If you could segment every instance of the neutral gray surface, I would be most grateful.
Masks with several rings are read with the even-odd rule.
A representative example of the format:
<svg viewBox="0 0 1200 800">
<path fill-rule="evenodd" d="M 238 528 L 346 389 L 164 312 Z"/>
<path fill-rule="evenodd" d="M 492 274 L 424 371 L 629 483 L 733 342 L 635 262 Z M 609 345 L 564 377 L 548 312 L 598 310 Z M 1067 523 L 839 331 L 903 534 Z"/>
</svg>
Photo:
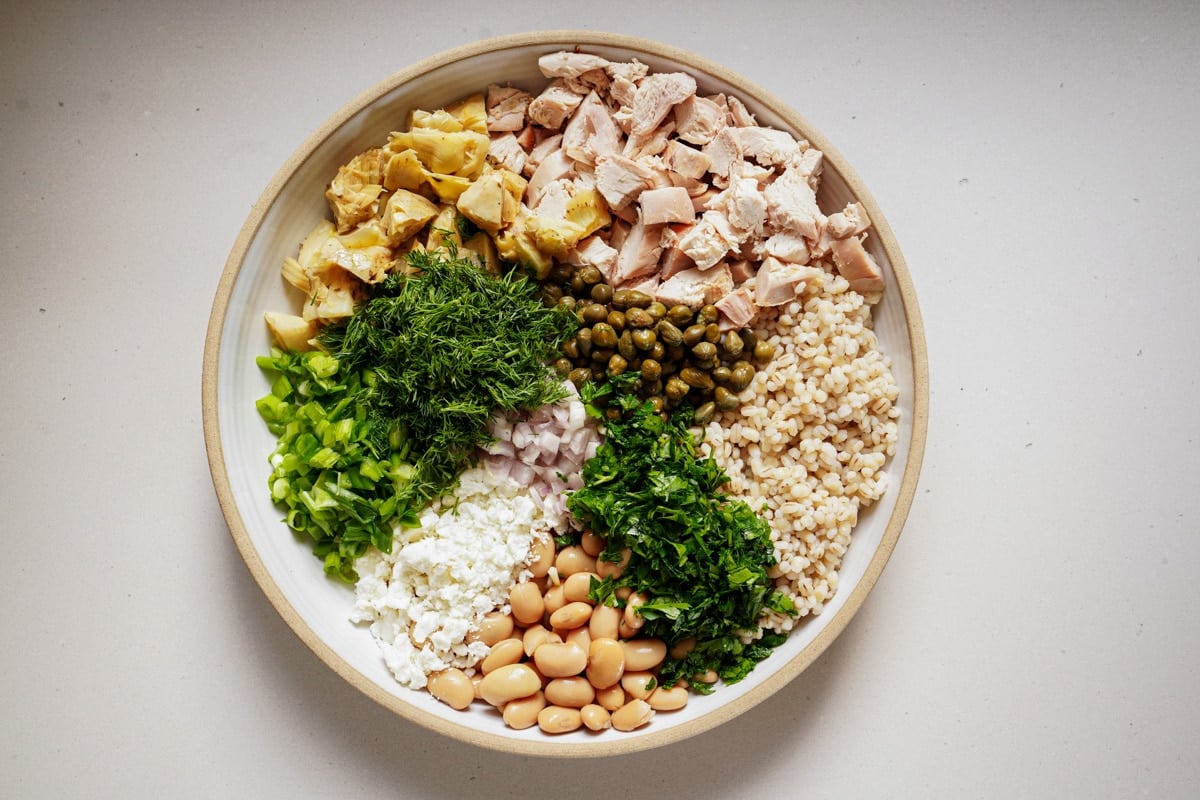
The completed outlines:
<svg viewBox="0 0 1200 800">
<path fill-rule="evenodd" d="M 0 406 L 6 414 L 0 437 L 0 796 L 7 798 L 114 797 L 558 797 L 569 785 L 580 797 L 1194 797 L 1200 783 L 1197 590 L 1200 567 L 1200 347 L 1194 317 L 1200 286 L 1200 233 L 1195 196 L 1200 179 L 1200 7 L 1193 3 L 746 3 L 607 3 L 338 5 L 332 3 L 7 3 L 0 32 L 0 341 Z M 884 207 L 914 274 L 927 330 L 932 404 L 926 464 L 906 531 L 876 590 L 841 639 L 772 702 L 686 744 L 590 765 L 517 759 L 441 739 L 375 706 L 322 665 L 282 623 L 240 561 L 212 493 L 201 430 L 200 365 L 207 318 L 221 268 L 245 215 L 278 167 L 316 125 L 364 88 L 422 57 L 478 38 L 533 29 L 575 27 L 647 35 L 719 60 L 787 100 L 837 144 Z"/>
</svg>

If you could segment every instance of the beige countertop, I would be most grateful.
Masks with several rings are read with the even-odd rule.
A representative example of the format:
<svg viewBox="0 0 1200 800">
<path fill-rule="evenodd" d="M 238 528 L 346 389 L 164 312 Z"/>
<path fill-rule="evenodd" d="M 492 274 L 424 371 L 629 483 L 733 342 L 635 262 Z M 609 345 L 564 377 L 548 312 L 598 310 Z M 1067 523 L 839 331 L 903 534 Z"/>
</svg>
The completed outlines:
<svg viewBox="0 0 1200 800">
<path fill-rule="evenodd" d="M 0 754 L 0 795 L 7 798 L 120 797 L 527 797 L 569 792 L 626 797 L 1192 797 L 1200 784 L 1197 589 L 1200 560 L 1200 415 L 1200 339 L 1191 323 L 1200 286 L 1200 230 L 1196 217 L 1200 7 L 1193 3 L 1107 4 L 749 4 L 736 14 L 720 3 L 454 4 L 339 7 L 304 1 L 289 3 L 10 3 L 0 35 L 0 217 L 6 254 L 0 267 L 0 404 L 7 416 L 0 442 Z M 200 397 L 201 353 L 216 282 L 243 220 L 273 174 L 313 129 L 359 92 L 418 59 L 479 38 L 540 28 L 608 30 L 661 40 L 721 62 L 789 102 L 836 145 L 875 195 L 904 251 L 920 299 L 929 354 L 930 422 L 922 476 L 904 534 L 875 590 L 839 640 L 774 699 L 688 742 L 584 766 L 473 749 L 395 716 L 340 680 L 291 633 L 244 567 L 219 511 L 205 456 Z"/>
</svg>

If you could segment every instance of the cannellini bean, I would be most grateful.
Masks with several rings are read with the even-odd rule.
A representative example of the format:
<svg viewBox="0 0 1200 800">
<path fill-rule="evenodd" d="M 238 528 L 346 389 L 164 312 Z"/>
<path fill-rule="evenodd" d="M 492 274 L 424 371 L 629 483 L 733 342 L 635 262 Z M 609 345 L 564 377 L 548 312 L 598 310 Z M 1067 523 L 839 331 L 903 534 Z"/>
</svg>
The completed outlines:
<svg viewBox="0 0 1200 800">
<path fill-rule="evenodd" d="M 598 638 L 592 640 L 589 648 L 586 672 L 589 681 L 598 689 L 603 689 L 618 684 L 625 671 L 625 652 L 620 642 L 610 638 Z"/>
<path fill-rule="evenodd" d="M 556 642 L 561 642 L 562 638 L 559 634 L 546 628 L 540 624 L 536 624 L 526 628 L 522 637 L 523 649 L 526 657 L 532 657 L 538 646 L 549 641 Z"/>
<path fill-rule="evenodd" d="M 619 635 L 619 626 L 622 615 L 622 611 L 612 606 L 602 605 L 594 608 L 589 621 L 589 630 L 593 640 L 601 638 L 617 639 Z"/>
<path fill-rule="evenodd" d="M 583 672 L 586 668 L 588 653 L 577 645 L 569 643 L 548 643 L 541 644 L 535 651 L 533 659 L 539 670 L 543 675 L 550 678 L 567 677 L 577 675 Z"/>
<path fill-rule="evenodd" d="M 579 572 L 571 575 L 563 582 L 565 599 L 569 602 L 589 601 L 591 582 L 593 578 L 599 579 L 595 572 Z"/>
<path fill-rule="evenodd" d="M 697 642 L 696 637 L 687 637 L 679 641 L 670 649 L 669 653 L 673 659 L 682 660 L 688 656 L 696 646 Z"/>
<path fill-rule="evenodd" d="M 636 639 L 622 640 L 621 645 L 624 650 L 626 669 L 632 671 L 642 671 L 654 669 L 662 662 L 666 655 L 666 645 L 663 640 L 655 638 L 638 638 Z"/>
<path fill-rule="evenodd" d="M 545 593 L 543 599 L 543 605 L 545 613 L 552 614 L 567 604 L 563 585 L 559 584 L 551 587 Z"/>
<path fill-rule="evenodd" d="M 626 671 L 620 680 L 620 684 L 628 696 L 637 699 L 644 699 L 648 697 L 657 685 L 657 678 L 652 672 L 640 671 L 636 672 Z"/>
<path fill-rule="evenodd" d="M 583 549 L 589 556 L 596 557 L 603 551 L 606 545 L 606 540 L 591 530 L 585 530 L 581 537 L 580 544 Z"/>
<path fill-rule="evenodd" d="M 520 662 L 524 655 L 524 647 L 521 639 L 515 638 L 508 638 L 493 645 L 489 653 L 479 664 L 480 671 L 486 676 L 500 667 Z"/>
<path fill-rule="evenodd" d="M 640 630 L 645 623 L 645 619 L 637 610 L 648 601 L 646 596 L 639 592 L 634 592 L 629 595 L 626 601 L 624 612 L 624 621 L 627 627 L 633 630 Z"/>
<path fill-rule="evenodd" d="M 596 559 L 586 553 L 582 547 L 577 545 L 573 545 L 561 549 L 556 556 L 554 565 L 561 577 L 566 578 L 573 574 L 581 572 L 596 572 Z"/>
<path fill-rule="evenodd" d="M 533 577 L 538 578 L 545 577 L 553 564 L 556 554 L 553 538 L 548 535 L 542 535 L 535 538 L 531 546 L 532 559 L 528 567 Z"/>
<path fill-rule="evenodd" d="M 472 641 L 479 640 L 490 647 L 496 643 L 511 636 L 514 629 L 514 622 L 511 615 L 493 611 L 485 614 L 480 621 L 477 628 L 468 635 L 468 640 Z"/>
<path fill-rule="evenodd" d="M 538 725 L 545 733 L 563 733 L 577 730 L 582 724 L 580 709 L 548 705 L 538 713 L 537 720 Z"/>
<path fill-rule="evenodd" d="M 575 676 L 570 677 L 555 678 L 546 685 L 544 692 L 548 702 L 562 707 L 580 708 L 593 702 L 595 695 L 595 689 L 586 678 Z"/>
<path fill-rule="evenodd" d="M 602 578 L 612 576 L 614 579 L 619 577 L 627 566 L 631 557 L 631 550 L 628 548 L 624 548 L 621 553 L 621 558 L 619 562 L 613 562 L 597 560 L 595 571 Z"/>
<path fill-rule="evenodd" d="M 586 625 L 591 615 L 593 608 L 590 604 L 580 601 L 575 602 L 569 602 L 552 613 L 549 620 L 552 628 L 559 630 L 570 630 Z"/>
<path fill-rule="evenodd" d="M 591 637 L 589 627 L 583 626 L 567 632 L 564 641 L 566 641 L 579 646 L 586 651 L 590 648 Z"/>
<path fill-rule="evenodd" d="M 682 686 L 667 687 L 659 686 L 653 690 L 646 700 L 651 707 L 659 711 L 671 711 L 681 709 L 687 705 L 689 693 L 686 687 Z"/>
<path fill-rule="evenodd" d="M 527 697 L 515 699 L 504 704 L 502 714 L 505 724 L 514 729 L 525 729 L 537 724 L 538 714 L 548 705 L 543 691 L 538 691 Z"/>
<path fill-rule="evenodd" d="M 601 705 L 593 704 L 589 704 L 580 709 L 581 718 L 582 724 L 590 730 L 595 731 L 599 731 L 607 729 L 611 727 L 611 713 Z"/>
<path fill-rule="evenodd" d="M 545 611 L 544 601 L 541 592 L 536 584 L 532 582 L 524 582 L 516 584 L 510 591 L 509 599 L 512 615 L 517 622 L 524 626 L 540 622 Z"/>
<path fill-rule="evenodd" d="M 611 714 L 612 727 L 621 731 L 631 731 L 648 723 L 656 712 L 644 699 L 633 699 Z"/>
<path fill-rule="evenodd" d="M 530 667 L 522 662 L 503 666 L 484 676 L 479 685 L 480 694 L 483 700 L 496 707 L 501 707 L 506 703 L 519 698 L 530 696 L 541 689 L 541 677 Z"/>
<path fill-rule="evenodd" d="M 596 690 L 596 703 L 611 712 L 614 711 L 624 705 L 626 701 L 626 694 L 621 685 L 618 683 L 607 688 Z"/>
<path fill-rule="evenodd" d="M 465 709 L 475 698 L 475 688 L 470 677 L 460 669 L 450 668 L 429 675 L 428 687 L 430 694 L 439 700 L 458 710 Z"/>
</svg>

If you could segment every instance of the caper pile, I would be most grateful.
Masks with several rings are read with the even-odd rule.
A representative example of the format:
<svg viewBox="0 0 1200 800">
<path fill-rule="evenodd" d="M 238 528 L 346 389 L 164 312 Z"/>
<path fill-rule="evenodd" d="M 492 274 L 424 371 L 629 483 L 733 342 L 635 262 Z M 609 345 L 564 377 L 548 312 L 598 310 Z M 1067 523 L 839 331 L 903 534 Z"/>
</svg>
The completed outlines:
<svg viewBox="0 0 1200 800">
<path fill-rule="evenodd" d="M 757 367 L 774 357 L 774 347 L 747 329 L 722 331 L 718 323 L 719 311 L 711 304 L 696 310 L 681 304 L 669 308 L 642 291 L 621 288 L 614 290 L 596 267 L 557 264 L 542 285 L 543 300 L 573 310 L 582 324 L 575 336 L 562 345 L 562 356 L 554 362 L 556 370 L 579 388 L 588 381 L 603 382 L 609 377 L 632 372 L 639 373 L 630 390 L 643 400 L 650 400 L 661 414 L 686 405 L 694 409 L 693 422 L 703 425 L 719 410 L 735 409 L 740 403 L 737 395 L 751 383 Z M 619 410 L 611 406 L 605 413 L 614 420 L 620 416 Z"/>
</svg>

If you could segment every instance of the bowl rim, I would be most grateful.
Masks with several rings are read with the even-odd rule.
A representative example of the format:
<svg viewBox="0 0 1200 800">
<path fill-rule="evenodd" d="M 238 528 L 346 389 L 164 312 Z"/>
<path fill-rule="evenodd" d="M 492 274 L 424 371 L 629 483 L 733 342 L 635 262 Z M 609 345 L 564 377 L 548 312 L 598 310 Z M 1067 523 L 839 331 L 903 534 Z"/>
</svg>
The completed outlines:
<svg viewBox="0 0 1200 800">
<path fill-rule="evenodd" d="M 497 36 L 453 47 L 407 66 L 359 93 L 309 134 L 271 178 L 242 225 L 226 261 L 216 289 L 205 340 L 201 386 L 203 427 L 211 477 L 222 513 L 242 559 L 270 603 L 302 642 L 339 676 L 374 701 L 412 722 L 460 741 L 512 754 L 567 758 L 617 755 L 666 745 L 711 730 L 764 701 L 811 665 L 849 624 L 880 577 L 898 541 L 913 501 L 923 459 L 928 423 L 928 363 L 922 320 L 912 279 L 890 225 L 860 177 L 830 142 L 790 105 L 743 76 L 697 53 L 643 37 L 599 31 L 566 29 L 528 32 Z M 410 80 L 463 59 L 507 49 L 545 45 L 549 47 L 613 47 L 671 59 L 738 88 L 740 99 L 752 98 L 756 105 L 768 107 L 823 152 L 825 160 L 833 165 L 855 199 L 866 207 L 874 231 L 891 264 L 895 285 L 888 288 L 899 293 L 909 342 L 913 385 L 911 408 L 912 437 L 900 481 L 889 489 L 896 492 L 895 506 L 861 579 L 811 642 L 758 686 L 695 720 L 638 736 L 608 736 L 585 742 L 564 742 L 550 737 L 540 740 L 514 739 L 446 721 L 383 691 L 340 656 L 310 628 L 284 595 L 254 546 L 236 503 L 225 464 L 218 415 L 218 373 L 221 338 L 232 292 L 250 245 L 283 187 L 321 144 L 341 126 L 372 103 Z"/>
</svg>

